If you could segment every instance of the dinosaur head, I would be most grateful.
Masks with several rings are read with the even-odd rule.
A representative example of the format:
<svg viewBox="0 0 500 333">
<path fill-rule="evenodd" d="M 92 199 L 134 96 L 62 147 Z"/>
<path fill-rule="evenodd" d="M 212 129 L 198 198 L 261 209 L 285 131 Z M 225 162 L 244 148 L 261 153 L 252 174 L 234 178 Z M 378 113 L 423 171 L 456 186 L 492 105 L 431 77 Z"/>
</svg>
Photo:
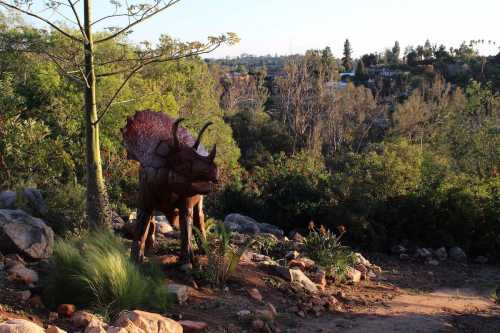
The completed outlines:
<svg viewBox="0 0 500 333">
<path fill-rule="evenodd" d="M 167 161 L 167 163 L 173 171 L 185 177 L 191 182 L 206 182 L 217 183 L 219 178 L 217 165 L 215 164 L 216 146 L 214 145 L 210 153 L 206 156 L 202 155 L 198 151 L 203 134 L 208 127 L 213 124 L 210 122 L 206 123 L 200 131 L 197 139 L 193 146 L 190 146 L 180 143 L 177 134 L 179 123 L 185 119 L 180 118 L 173 124 L 173 146 L 165 157 Z"/>
</svg>

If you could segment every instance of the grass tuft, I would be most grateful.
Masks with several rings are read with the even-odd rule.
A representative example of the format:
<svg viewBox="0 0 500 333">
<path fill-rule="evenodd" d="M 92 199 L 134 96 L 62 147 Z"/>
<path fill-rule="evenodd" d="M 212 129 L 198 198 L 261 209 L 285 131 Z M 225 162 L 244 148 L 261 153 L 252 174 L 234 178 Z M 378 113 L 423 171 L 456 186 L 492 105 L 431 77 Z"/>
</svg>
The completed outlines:
<svg viewBox="0 0 500 333">
<path fill-rule="evenodd" d="M 135 309 L 139 308 L 155 310 L 163 310 L 167 308 L 171 301 L 168 295 L 162 272 L 159 268 L 148 266 L 142 268 L 137 266 L 132 262 L 124 245 L 120 239 L 109 231 L 100 231 L 87 234 L 78 238 L 57 241 L 54 248 L 54 253 L 50 263 L 51 268 L 45 283 L 45 300 L 54 306 L 64 303 L 73 303 L 79 307 L 88 308 L 107 316 L 112 316 L 125 309 Z"/>
</svg>

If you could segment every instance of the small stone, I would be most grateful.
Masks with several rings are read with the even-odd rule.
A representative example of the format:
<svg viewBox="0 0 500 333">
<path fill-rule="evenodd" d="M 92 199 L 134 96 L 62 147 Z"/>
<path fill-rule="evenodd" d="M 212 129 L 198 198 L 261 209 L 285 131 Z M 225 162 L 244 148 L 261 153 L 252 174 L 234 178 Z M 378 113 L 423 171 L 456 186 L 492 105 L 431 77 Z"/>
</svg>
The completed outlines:
<svg viewBox="0 0 500 333">
<path fill-rule="evenodd" d="M 81 328 L 87 327 L 92 321 L 97 320 L 98 320 L 96 316 L 86 311 L 77 311 L 71 316 L 71 321 L 76 327 Z"/>
<path fill-rule="evenodd" d="M 289 251 L 285 256 L 285 259 L 290 260 L 292 260 L 297 258 L 301 255 L 300 254 L 298 251 L 294 250 L 293 251 Z"/>
<path fill-rule="evenodd" d="M 430 259 L 432 260 L 428 260 L 426 263 L 426 264 L 434 266 L 438 266 L 439 265 L 439 261 L 438 261 L 434 259 Z"/>
<path fill-rule="evenodd" d="M 425 248 L 420 248 L 416 250 L 416 256 L 422 258 L 426 259 L 424 258 L 432 257 L 432 252 Z"/>
<path fill-rule="evenodd" d="M 29 290 L 24 290 L 22 291 L 16 291 L 15 294 L 15 298 L 20 301 L 24 303 L 25 302 L 29 300 L 31 296 L 31 291 Z"/>
<path fill-rule="evenodd" d="M 29 299 L 28 304 L 31 308 L 40 309 L 46 308 L 40 296 L 39 295 L 35 295 Z"/>
<path fill-rule="evenodd" d="M 297 315 L 302 318 L 305 318 L 305 314 L 304 311 L 300 310 L 301 311 L 296 312 Z"/>
<path fill-rule="evenodd" d="M 406 252 L 407 251 L 405 247 L 402 245 L 396 245 L 391 248 L 391 252 L 395 254 L 401 254 Z"/>
<path fill-rule="evenodd" d="M 310 280 L 301 270 L 297 269 L 290 269 L 289 272 L 290 272 L 291 280 L 292 282 L 296 282 L 300 284 L 305 289 L 313 293 L 318 291 L 318 289 L 315 283 Z"/>
<path fill-rule="evenodd" d="M 372 270 L 369 270 L 367 274 L 367 277 L 373 279 L 377 277 L 376 273 Z"/>
<path fill-rule="evenodd" d="M 467 260 L 467 256 L 463 250 L 459 247 L 455 246 L 455 247 L 450 248 L 449 253 L 448 253 L 451 260 L 457 261 L 459 262 L 463 262 Z"/>
<path fill-rule="evenodd" d="M 410 256 L 409 255 L 405 253 L 401 253 L 399 256 L 400 260 L 406 261 L 410 259 Z"/>
<path fill-rule="evenodd" d="M 45 333 L 44 329 L 38 325 L 30 321 L 22 319 L 11 319 L 4 322 L 0 323 L 0 333 Z"/>
<path fill-rule="evenodd" d="M 275 317 L 274 313 L 271 310 L 267 309 L 257 309 L 255 312 L 257 318 L 260 319 L 267 321 L 273 321 Z"/>
<path fill-rule="evenodd" d="M 121 312 L 115 323 L 115 327 L 131 327 L 135 326 L 135 330 L 133 332 L 140 332 L 169 333 L 183 333 L 183 328 L 179 323 L 171 319 L 158 314 L 138 310 L 130 311 L 125 310 Z M 127 328 L 128 333 L 133 331 Z"/>
<path fill-rule="evenodd" d="M 278 314 L 277 310 L 276 309 L 273 304 L 269 303 L 266 304 L 266 305 L 270 312 L 271 311 L 273 315 L 274 316 L 276 317 Z"/>
<path fill-rule="evenodd" d="M 30 285 L 38 282 L 39 278 L 37 272 L 26 267 L 20 264 L 19 264 L 10 268 L 7 273 L 8 273 L 8 280 L 10 281 L 23 283 L 27 285 Z"/>
<path fill-rule="evenodd" d="M 186 333 L 194 333 L 202 331 L 208 328 L 208 324 L 206 322 L 196 321 L 185 320 L 177 322 L 183 327 L 183 332 Z"/>
<path fill-rule="evenodd" d="M 484 256 L 479 256 L 475 258 L 474 262 L 480 264 L 486 264 L 488 262 L 488 258 Z"/>
<path fill-rule="evenodd" d="M 76 309 L 75 305 L 71 304 L 60 304 L 57 309 L 57 313 L 62 316 L 69 317 L 70 317 L 75 313 Z"/>
<path fill-rule="evenodd" d="M 349 281 L 353 283 L 359 283 L 361 279 L 361 272 L 358 270 L 352 267 L 348 267 L 347 272 L 347 276 Z"/>
<path fill-rule="evenodd" d="M 305 239 L 304 236 L 302 236 L 299 232 L 295 232 L 291 235 L 290 239 L 294 241 L 299 243 L 303 243 Z"/>
<path fill-rule="evenodd" d="M 174 232 L 174 230 L 172 226 L 167 222 L 162 221 L 156 223 L 156 232 L 165 235 Z"/>
<path fill-rule="evenodd" d="M 61 329 L 58 327 L 54 325 L 48 325 L 47 330 L 46 328 L 46 333 L 66 333 L 66 331 Z"/>
<path fill-rule="evenodd" d="M 50 312 L 48 317 L 48 321 L 51 322 L 57 321 L 59 318 L 59 316 L 57 312 Z"/>
<path fill-rule="evenodd" d="M 174 296 L 176 300 L 179 304 L 183 304 L 184 303 L 188 300 L 189 296 L 189 287 L 185 285 L 177 284 L 169 284 L 167 287 L 168 293 Z"/>
<path fill-rule="evenodd" d="M 241 319 L 242 318 L 246 318 L 250 316 L 251 315 L 251 311 L 247 310 L 241 310 L 237 312 L 237 316 Z"/>
<path fill-rule="evenodd" d="M 446 250 L 445 247 L 440 247 L 440 248 L 434 251 L 434 253 L 438 260 L 443 261 L 445 261 L 447 259 L 448 255 Z"/>
<path fill-rule="evenodd" d="M 317 271 L 319 272 L 310 273 L 309 275 L 310 279 L 320 287 L 320 289 L 324 290 L 326 287 L 327 283 L 326 279 L 326 275 L 325 271 L 321 270 Z"/>
<path fill-rule="evenodd" d="M 268 256 L 261 254 L 256 253 L 252 253 L 251 260 L 255 262 L 261 262 L 268 261 L 272 261 L 272 259 Z"/>
<path fill-rule="evenodd" d="M 9 254 L 4 257 L 5 268 L 9 269 L 10 268 L 20 264 L 20 265 L 25 266 L 25 262 L 22 257 L 18 254 Z"/>
<path fill-rule="evenodd" d="M 254 288 L 250 288 L 252 289 L 248 289 L 247 291 L 250 296 L 250 297 L 259 302 L 260 302 L 264 299 L 263 298 L 261 294 L 258 289 Z"/>
<path fill-rule="evenodd" d="M 264 321 L 260 319 L 256 319 L 252 321 L 252 326 L 255 330 L 259 331 L 263 329 L 264 329 L 265 325 Z"/>
</svg>

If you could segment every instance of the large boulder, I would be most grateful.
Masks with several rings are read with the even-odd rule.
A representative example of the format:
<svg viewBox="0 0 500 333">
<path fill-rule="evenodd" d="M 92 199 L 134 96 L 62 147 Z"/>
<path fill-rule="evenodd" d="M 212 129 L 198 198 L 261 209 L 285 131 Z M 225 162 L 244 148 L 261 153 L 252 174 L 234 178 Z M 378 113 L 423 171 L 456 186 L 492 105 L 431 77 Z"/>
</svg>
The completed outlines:
<svg viewBox="0 0 500 333">
<path fill-rule="evenodd" d="M 50 257 L 53 251 L 54 237 L 54 232 L 42 219 L 35 218 L 21 210 L 0 209 L 0 251 L 8 253 L 15 252 L 22 254 L 32 259 L 44 259 Z"/>
<path fill-rule="evenodd" d="M 123 311 L 120 315 L 115 324 L 115 326 L 120 327 L 125 327 L 130 326 L 130 323 L 147 333 L 182 333 L 183 329 L 181 325 L 177 322 L 171 319 L 165 317 L 159 314 L 146 312 L 144 311 L 135 310 L 133 311 Z"/>
<path fill-rule="evenodd" d="M 224 222 L 225 227 L 232 231 L 244 234 L 252 234 L 267 233 L 272 234 L 278 237 L 283 237 L 284 233 L 283 230 L 273 225 L 266 223 L 259 223 L 254 219 L 250 217 L 237 213 L 233 213 L 226 216 Z"/>
<path fill-rule="evenodd" d="M 0 208 L 8 209 L 12 209 L 15 208 L 16 198 L 16 193 L 13 191 L 3 191 L 1 192 L 0 193 Z"/>
<path fill-rule="evenodd" d="M 12 319 L 4 322 L 0 324 L 0 333 L 45 333 L 45 330 L 40 326 L 30 321 L 22 319 Z"/>
<path fill-rule="evenodd" d="M 47 205 L 44 200 L 40 190 L 33 188 L 25 188 L 22 193 L 24 197 L 32 211 L 35 215 L 45 217 L 48 213 L 48 209 Z"/>
</svg>

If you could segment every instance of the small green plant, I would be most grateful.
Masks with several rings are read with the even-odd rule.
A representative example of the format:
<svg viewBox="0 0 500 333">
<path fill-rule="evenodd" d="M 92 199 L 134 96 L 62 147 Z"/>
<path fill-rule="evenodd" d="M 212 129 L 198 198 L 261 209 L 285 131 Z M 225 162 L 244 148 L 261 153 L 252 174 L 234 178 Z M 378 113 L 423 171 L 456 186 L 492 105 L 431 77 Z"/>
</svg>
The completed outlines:
<svg viewBox="0 0 500 333">
<path fill-rule="evenodd" d="M 340 241 L 345 232 L 345 227 L 341 226 L 339 228 L 339 235 L 335 235 L 332 231 L 326 229 L 322 226 L 318 229 L 315 228 L 314 223 L 309 223 L 309 233 L 304 242 L 305 248 L 310 257 L 320 266 L 325 269 L 329 276 L 335 277 L 336 281 L 340 282 L 344 280 L 350 266 L 354 265 L 355 259 L 353 252 L 349 247 L 342 245 Z"/>
<path fill-rule="evenodd" d="M 492 296 L 496 303 L 499 304 L 500 304 L 500 285 L 498 285 L 494 291 L 493 290 Z"/>
<path fill-rule="evenodd" d="M 270 236 L 264 235 L 258 235 L 255 239 L 252 248 L 255 250 L 259 253 L 269 256 L 271 256 L 275 251 L 279 245 L 279 241 L 275 238 Z"/>
<path fill-rule="evenodd" d="M 51 262 L 51 268 L 45 283 L 45 299 L 49 304 L 56 305 L 64 303 L 73 303 L 79 307 L 90 308 L 106 316 L 112 316 L 124 309 L 142 308 L 163 310 L 167 308 L 170 302 L 161 271 L 153 267 L 138 267 L 130 260 L 128 252 L 120 239 L 109 231 L 95 231 L 74 239 L 57 241 L 54 248 L 54 252 Z"/>
<path fill-rule="evenodd" d="M 203 276 L 211 283 L 215 285 L 222 286 L 236 269 L 243 254 L 251 245 L 253 241 L 249 240 L 244 244 L 238 247 L 232 244 L 231 243 L 231 232 L 221 223 L 213 224 L 208 228 L 207 239 L 205 240 L 202 238 L 199 230 L 195 228 L 195 232 L 200 240 L 200 247 L 207 256 L 207 265 L 203 271 Z"/>
</svg>

